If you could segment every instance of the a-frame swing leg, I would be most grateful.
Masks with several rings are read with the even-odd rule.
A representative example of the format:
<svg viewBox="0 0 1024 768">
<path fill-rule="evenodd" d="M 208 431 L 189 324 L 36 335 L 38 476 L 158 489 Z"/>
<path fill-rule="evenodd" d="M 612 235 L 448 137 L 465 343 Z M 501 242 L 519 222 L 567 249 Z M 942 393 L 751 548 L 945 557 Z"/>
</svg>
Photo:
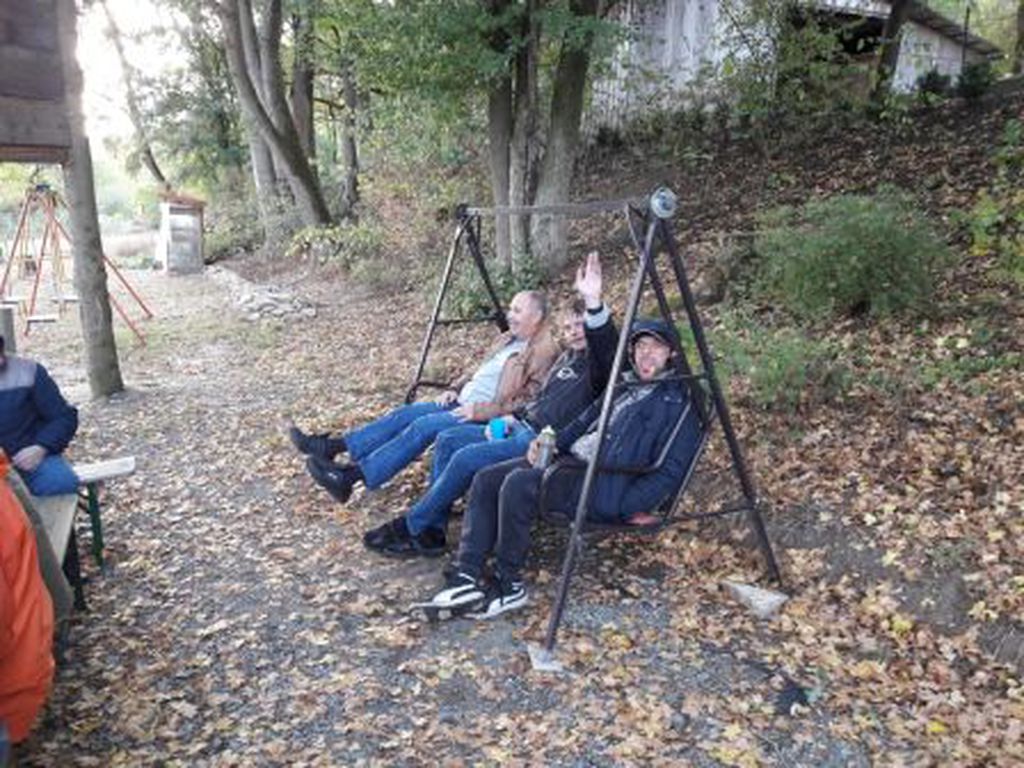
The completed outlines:
<svg viewBox="0 0 1024 768">
<path fill-rule="evenodd" d="M 602 407 L 598 420 L 595 442 L 598 448 L 587 464 L 582 487 L 569 537 L 554 606 L 549 620 L 543 651 L 550 656 L 555 645 L 557 633 L 564 611 L 577 556 L 582 546 L 582 531 L 593 490 L 596 468 L 600 460 L 606 430 L 615 396 L 615 385 L 622 370 L 628 344 L 629 330 L 633 325 L 652 254 L 654 222 L 648 224 L 641 262 L 634 278 L 612 366 L 603 398 Z"/>
<path fill-rule="evenodd" d="M 482 279 L 494 309 L 493 319 L 502 331 L 508 331 L 508 325 L 503 308 L 492 283 L 480 248 L 480 217 L 466 214 L 465 206 L 459 206 L 456 216 L 456 227 L 429 322 L 421 347 L 418 364 L 411 384 L 406 393 L 405 402 L 410 403 L 414 400 L 420 387 L 424 385 L 441 388 L 446 385 L 439 382 L 424 381 L 423 376 L 432 343 L 438 326 L 452 322 L 443 320 L 440 316 L 450 286 L 455 264 L 460 252 L 460 246 L 464 241 L 469 250 L 475 266 Z"/>
<path fill-rule="evenodd" d="M 46 248 L 48 237 L 51 231 L 50 222 L 45 220 L 38 255 L 36 262 L 36 272 L 34 276 L 32 288 L 28 305 L 25 329 L 25 335 L 27 336 L 31 329 L 31 320 L 35 316 L 38 293 L 46 257 Z"/>
<path fill-rule="evenodd" d="M 494 287 L 487 269 L 480 245 L 482 221 L 480 216 L 475 216 L 467 231 L 466 242 L 475 265 L 481 277 L 494 309 L 494 319 L 502 332 L 509 330 L 504 308 L 500 299 Z"/>
<path fill-rule="evenodd" d="M 549 664 L 566 604 L 576 560 L 582 547 L 582 531 L 593 488 L 596 469 L 601 457 L 601 449 L 615 394 L 615 385 L 623 367 L 629 334 L 628 329 L 632 327 L 646 278 L 650 278 L 662 313 L 667 321 L 672 319 L 662 285 L 654 264 L 655 240 L 658 236 L 665 245 L 704 370 L 704 378 L 708 379 L 714 410 L 720 420 L 747 505 L 748 517 L 763 553 L 772 579 L 781 584 L 779 569 L 758 508 L 755 490 L 733 428 L 727 405 L 720 387 L 689 283 L 670 228 L 665 220 L 651 217 L 648 222 L 639 266 L 630 293 L 626 312 L 596 431 L 597 451 L 588 463 L 566 551 L 555 601 L 550 617 L 540 662 Z M 685 372 L 690 370 L 684 359 Z"/>
<path fill-rule="evenodd" d="M 712 401 L 719 420 L 732 458 L 733 466 L 748 507 L 748 518 L 766 562 L 770 578 L 778 584 L 782 583 L 780 571 L 760 513 L 756 492 L 731 421 L 730 413 L 714 368 L 714 364 L 697 310 L 692 291 L 669 224 L 666 220 L 658 219 L 657 224 L 662 240 L 665 244 L 681 295 L 704 371 L 711 390 Z"/>
<path fill-rule="evenodd" d="M 149 308 L 121 271 L 104 252 L 102 256 L 104 265 L 109 268 L 114 275 L 135 301 L 148 319 L 154 318 L 154 314 Z M 72 241 L 66 229 L 56 217 L 56 209 L 54 209 L 54 223 L 67 242 L 71 245 Z M 126 313 L 122 310 L 121 315 L 132 330 L 142 343 L 146 342 L 140 332 L 128 319 Z M 63 198 L 53 192 L 54 198 L 59 206 L 68 211 L 67 205 Z"/>
<path fill-rule="evenodd" d="M 3 277 L 0 281 L 0 297 L 5 296 L 12 268 L 16 260 L 16 255 L 21 246 L 22 240 L 25 235 L 25 229 L 28 213 L 31 206 L 31 198 L 28 196 L 22 204 L 17 224 L 8 256 L 8 260 L 5 266 Z"/>
</svg>

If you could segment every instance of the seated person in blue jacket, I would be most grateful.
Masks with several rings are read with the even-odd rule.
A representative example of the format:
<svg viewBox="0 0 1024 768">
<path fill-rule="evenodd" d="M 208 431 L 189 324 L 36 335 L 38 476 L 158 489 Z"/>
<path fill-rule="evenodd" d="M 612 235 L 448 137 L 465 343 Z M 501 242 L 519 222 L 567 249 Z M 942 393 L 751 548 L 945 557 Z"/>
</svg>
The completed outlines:
<svg viewBox="0 0 1024 768">
<path fill-rule="evenodd" d="M 314 480 L 342 504 L 347 501 L 355 484 L 360 482 L 373 489 L 381 486 L 421 454 L 442 431 L 467 421 L 482 422 L 513 411 L 535 396 L 558 353 L 547 318 L 546 296 L 537 291 L 523 291 L 513 297 L 507 315 L 509 331 L 500 335 L 491 348 L 485 361 L 461 387 L 447 391 L 433 401 L 403 405 L 362 427 L 338 436 L 327 434 L 307 435 L 294 426 L 289 433 L 295 448 L 308 455 L 307 468 Z M 350 461 L 344 464 L 335 463 L 333 458 L 347 451 Z"/>
<path fill-rule="evenodd" d="M 487 424 L 466 424 L 445 429 L 435 442 L 430 488 L 405 514 L 369 531 L 363 537 L 366 546 L 383 554 L 397 557 L 436 556 L 445 552 L 445 531 L 452 504 L 469 489 L 474 474 L 482 468 L 526 454 L 529 444 L 547 424 L 559 431 L 564 428 L 603 392 L 614 357 L 617 335 L 609 313 L 602 301 L 602 275 L 598 253 L 592 252 L 577 272 L 575 287 L 579 296 L 563 317 L 563 342 L 566 348 L 549 372 L 537 397 L 515 413 Z"/>
<path fill-rule="evenodd" d="M 38 496 L 57 495 L 77 492 L 78 479 L 68 463 L 61 455 L 77 431 L 78 411 L 66 401 L 57 386 L 44 367 L 35 361 L 5 353 L 4 339 L 0 335 L 0 445 L 22 477 L 31 493 Z"/>
<path fill-rule="evenodd" d="M 692 405 L 688 387 L 670 374 L 675 330 L 663 320 L 638 320 L 631 328 L 629 348 L 633 371 L 622 378 L 631 386 L 619 385 L 606 430 L 599 471 L 595 478 L 587 519 L 607 523 L 634 523 L 662 503 L 677 487 L 699 442 L 701 419 Z M 536 466 L 537 442 L 532 443 L 526 458 L 508 461 L 478 472 L 472 484 L 458 554 L 445 587 L 431 602 L 455 615 L 491 617 L 526 604 L 527 595 L 522 576 L 544 471 Z M 558 461 L 587 462 L 598 449 L 596 429 L 602 401 L 596 401 L 557 436 Z M 547 508 L 574 517 L 585 474 L 581 470 L 556 473 L 547 483 Z M 659 470 L 645 474 L 612 473 L 604 470 L 655 465 L 681 414 L 687 416 Z M 489 555 L 494 557 L 494 574 L 489 583 L 484 581 L 484 565 Z"/>
</svg>

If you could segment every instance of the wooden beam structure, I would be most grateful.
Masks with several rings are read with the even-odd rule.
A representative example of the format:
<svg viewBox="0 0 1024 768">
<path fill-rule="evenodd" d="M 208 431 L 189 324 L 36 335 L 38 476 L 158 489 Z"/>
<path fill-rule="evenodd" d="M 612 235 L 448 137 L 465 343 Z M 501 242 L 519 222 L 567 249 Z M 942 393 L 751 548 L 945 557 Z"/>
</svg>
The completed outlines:
<svg viewBox="0 0 1024 768">
<path fill-rule="evenodd" d="M 61 55 L 57 27 L 57 0 L 0 0 L 0 162 L 53 163 L 62 164 L 67 160 L 71 141 L 67 110 L 65 105 Z"/>
</svg>

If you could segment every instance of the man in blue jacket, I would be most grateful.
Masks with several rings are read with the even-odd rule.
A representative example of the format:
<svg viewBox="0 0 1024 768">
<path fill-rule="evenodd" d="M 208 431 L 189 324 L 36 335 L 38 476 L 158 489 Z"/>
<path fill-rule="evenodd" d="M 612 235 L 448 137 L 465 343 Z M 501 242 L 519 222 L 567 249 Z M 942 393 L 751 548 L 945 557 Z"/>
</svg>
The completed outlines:
<svg viewBox="0 0 1024 768">
<path fill-rule="evenodd" d="M 633 372 L 626 375 L 612 406 L 588 512 L 588 520 L 609 523 L 639 522 L 669 496 L 678 485 L 699 443 L 702 423 L 685 384 L 670 374 L 675 330 L 662 320 L 639 320 L 632 325 L 629 346 Z M 505 462 L 479 472 L 474 479 L 463 525 L 459 552 L 445 588 L 431 599 L 432 604 L 454 615 L 467 613 L 487 618 L 524 605 L 528 596 L 522 578 L 544 470 L 534 467 L 537 443 L 532 444 L 527 458 Z M 557 435 L 557 451 L 564 459 L 578 463 L 589 461 L 598 449 L 596 427 L 603 402 L 597 401 Z M 549 480 L 546 494 L 547 508 L 574 516 L 583 483 L 583 471 L 560 472 Z M 613 472 L 608 470 L 648 467 L 657 463 L 681 415 L 685 419 L 657 471 L 646 473 Z M 482 579 L 487 556 L 494 555 L 495 573 L 489 586 Z"/>
<path fill-rule="evenodd" d="M 5 355 L 4 340 L 0 336 L 0 446 L 18 470 L 32 494 L 42 496 L 74 493 L 78 486 L 78 479 L 68 463 L 60 454 L 66 449 L 78 428 L 78 411 L 65 400 L 54 381 L 42 365 L 29 359 Z"/>
</svg>

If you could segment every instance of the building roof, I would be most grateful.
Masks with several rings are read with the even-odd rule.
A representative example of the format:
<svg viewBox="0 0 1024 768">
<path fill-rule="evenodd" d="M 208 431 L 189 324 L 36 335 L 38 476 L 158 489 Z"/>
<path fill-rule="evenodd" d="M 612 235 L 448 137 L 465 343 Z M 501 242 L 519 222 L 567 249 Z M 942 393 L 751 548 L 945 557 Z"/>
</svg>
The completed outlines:
<svg viewBox="0 0 1024 768">
<path fill-rule="evenodd" d="M 917 0 L 912 0 L 909 18 L 919 24 L 928 27 L 954 41 L 960 44 L 965 43 L 963 23 L 955 21 Z M 1005 54 L 996 45 L 968 30 L 966 37 L 966 48 L 990 59 L 1002 58 Z"/>
<path fill-rule="evenodd" d="M 907 20 L 928 28 L 961 45 L 966 44 L 967 49 L 989 59 L 1003 58 L 1004 54 L 995 44 L 971 32 L 966 33 L 966 42 L 962 21 L 956 21 L 929 7 L 920 0 L 912 0 Z M 891 11 L 891 3 L 885 0 L 811 0 L 811 6 L 849 14 L 883 19 L 888 17 Z"/>
<path fill-rule="evenodd" d="M 167 191 L 161 191 L 158 195 L 160 200 L 169 204 L 185 207 L 201 209 L 207 204 L 204 200 L 183 193 Z"/>
</svg>

